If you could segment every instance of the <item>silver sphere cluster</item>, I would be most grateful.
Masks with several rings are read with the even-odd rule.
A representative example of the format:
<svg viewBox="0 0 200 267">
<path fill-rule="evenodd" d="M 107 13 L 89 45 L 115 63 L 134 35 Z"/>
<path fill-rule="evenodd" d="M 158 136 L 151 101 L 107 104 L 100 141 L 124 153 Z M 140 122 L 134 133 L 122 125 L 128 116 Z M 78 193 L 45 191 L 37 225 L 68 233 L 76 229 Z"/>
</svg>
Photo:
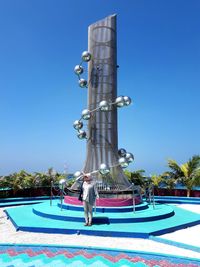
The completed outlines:
<svg viewBox="0 0 200 267">
<path fill-rule="evenodd" d="M 91 59 L 91 55 L 88 51 L 84 51 L 82 54 L 81 59 L 82 59 L 80 64 L 75 66 L 74 71 L 76 75 L 77 75 L 79 80 L 78 83 L 81 88 L 87 88 L 87 80 L 84 79 L 80 77 L 81 73 L 82 75 L 84 71 L 84 69 L 82 65 L 83 62 L 89 62 Z"/>
<path fill-rule="evenodd" d="M 83 126 L 83 124 L 82 120 L 89 120 L 91 117 L 93 112 L 95 112 L 99 110 L 103 112 L 106 112 L 111 110 L 113 106 L 121 108 L 122 107 L 130 105 L 132 101 L 130 97 L 126 96 L 118 96 L 114 101 L 114 102 L 104 100 L 100 101 L 98 107 L 93 110 L 84 109 L 81 114 L 81 118 L 78 120 L 74 121 L 73 126 L 77 131 L 77 137 L 80 139 L 87 139 L 87 136 L 86 131 L 82 130 Z M 84 79 L 79 76 L 84 72 L 82 65 L 83 62 L 88 62 L 91 60 L 92 56 L 88 51 L 84 51 L 81 56 L 82 60 L 80 64 L 75 66 L 74 71 L 77 76 L 78 76 L 79 82 L 79 86 L 82 88 L 87 87 L 87 80 Z"/>
<path fill-rule="evenodd" d="M 95 112 L 99 110 L 103 112 L 106 112 L 111 110 L 113 105 L 114 106 L 119 107 L 119 108 L 127 106 L 131 104 L 131 98 L 127 96 L 120 96 L 116 98 L 114 102 L 109 102 L 105 100 L 100 101 L 98 107 L 93 110 L 84 109 L 81 114 L 81 118 L 78 120 L 74 121 L 73 126 L 77 131 L 78 131 L 77 136 L 79 139 L 87 139 L 87 135 L 85 131 L 81 130 L 83 126 L 83 124 L 82 120 L 84 120 L 86 121 L 90 119 L 92 115 L 93 112 Z"/>
<path fill-rule="evenodd" d="M 87 137 L 87 135 L 85 131 L 83 130 L 81 130 L 83 126 L 83 122 L 80 120 L 76 120 L 75 122 L 74 120 L 73 126 L 75 130 L 76 128 L 77 132 L 77 137 L 80 139 L 86 139 Z"/>
<path fill-rule="evenodd" d="M 123 148 L 122 148 L 118 150 L 118 155 L 119 157 L 117 165 L 111 166 L 110 167 L 106 164 L 104 163 L 100 164 L 99 169 L 94 171 L 91 173 L 90 174 L 98 172 L 103 176 L 105 176 L 109 174 L 112 167 L 121 166 L 123 169 L 128 167 L 130 163 L 132 163 L 134 161 L 134 157 L 132 153 L 128 152 Z M 78 171 L 74 173 L 74 177 L 78 180 L 82 178 L 83 176 L 83 172 Z"/>
<path fill-rule="evenodd" d="M 120 108 L 126 106 L 130 105 L 131 103 L 132 102 L 130 97 L 126 96 L 120 96 L 116 98 L 115 102 L 116 106 Z"/>
<path fill-rule="evenodd" d="M 134 157 L 132 153 L 128 152 L 126 152 L 126 150 L 122 148 L 118 150 L 119 159 L 118 161 L 119 165 L 123 168 L 127 168 L 131 162 L 132 163 L 134 161 Z"/>
<path fill-rule="evenodd" d="M 130 97 L 126 96 L 118 96 L 114 101 L 114 102 L 104 100 L 100 101 L 98 107 L 93 110 L 84 109 L 81 114 L 81 118 L 79 120 L 75 120 L 73 124 L 73 126 L 77 132 L 77 137 L 80 139 L 87 139 L 87 136 L 86 131 L 82 130 L 83 126 L 83 124 L 82 120 L 89 120 L 91 117 L 93 112 L 95 112 L 99 110 L 103 112 L 106 112 L 111 110 L 113 105 L 114 107 L 121 108 L 130 105 L 132 101 Z M 134 157 L 132 153 L 126 151 L 126 150 L 122 148 L 118 150 L 118 155 L 119 157 L 117 165 L 108 167 L 107 164 L 103 163 L 99 166 L 99 169 L 92 172 L 91 174 L 97 172 L 98 172 L 103 176 L 108 175 L 110 172 L 110 168 L 117 166 L 121 166 L 123 168 L 129 167 L 127 166 L 134 161 Z M 82 59 L 80 64 L 75 66 L 74 71 L 76 75 L 77 75 L 79 80 L 78 82 L 80 87 L 83 88 L 87 88 L 88 86 L 87 80 L 83 79 L 80 75 L 84 73 L 84 69 L 82 65 L 83 62 L 88 62 L 91 60 L 92 56 L 88 51 L 84 51 L 81 57 Z M 84 174 L 80 171 L 78 171 L 74 173 L 74 177 L 78 180 L 82 178 Z"/>
</svg>

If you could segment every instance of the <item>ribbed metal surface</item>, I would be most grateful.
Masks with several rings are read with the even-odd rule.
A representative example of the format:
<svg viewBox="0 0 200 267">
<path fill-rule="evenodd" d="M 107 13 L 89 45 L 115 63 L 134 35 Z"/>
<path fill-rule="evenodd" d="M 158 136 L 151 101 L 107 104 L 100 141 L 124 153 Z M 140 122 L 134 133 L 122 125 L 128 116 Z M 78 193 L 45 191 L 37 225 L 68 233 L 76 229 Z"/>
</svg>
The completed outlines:
<svg viewBox="0 0 200 267">
<path fill-rule="evenodd" d="M 117 96 L 117 66 L 116 27 L 116 15 L 112 15 L 89 26 L 88 33 L 88 43 L 89 45 L 88 50 L 92 55 L 92 60 L 90 60 L 88 67 L 88 109 L 91 110 L 98 108 L 100 101 L 105 100 L 109 102 L 114 102 Z M 111 105 L 109 111 L 102 111 L 98 110 L 92 114 L 92 117 L 89 121 L 88 126 L 87 155 L 85 165 L 83 168 L 84 172 L 88 173 L 99 169 L 100 164 L 104 163 L 108 166 L 113 166 L 111 169 L 111 173 L 105 177 L 103 177 L 98 173 L 93 175 L 99 182 L 99 184 L 104 184 L 110 188 L 118 190 L 126 189 L 131 185 L 124 174 L 122 169 L 118 166 L 118 144 L 117 121 L 117 109 L 115 105 Z"/>
</svg>

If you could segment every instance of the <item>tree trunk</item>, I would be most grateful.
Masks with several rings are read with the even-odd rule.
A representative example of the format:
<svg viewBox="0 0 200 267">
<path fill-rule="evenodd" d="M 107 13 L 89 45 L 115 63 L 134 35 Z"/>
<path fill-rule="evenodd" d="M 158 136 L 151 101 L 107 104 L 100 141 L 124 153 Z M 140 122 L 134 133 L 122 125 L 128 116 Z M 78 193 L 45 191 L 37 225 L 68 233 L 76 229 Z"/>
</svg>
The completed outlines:
<svg viewBox="0 0 200 267">
<path fill-rule="evenodd" d="M 190 197 L 191 189 L 187 189 L 187 197 Z"/>
</svg>

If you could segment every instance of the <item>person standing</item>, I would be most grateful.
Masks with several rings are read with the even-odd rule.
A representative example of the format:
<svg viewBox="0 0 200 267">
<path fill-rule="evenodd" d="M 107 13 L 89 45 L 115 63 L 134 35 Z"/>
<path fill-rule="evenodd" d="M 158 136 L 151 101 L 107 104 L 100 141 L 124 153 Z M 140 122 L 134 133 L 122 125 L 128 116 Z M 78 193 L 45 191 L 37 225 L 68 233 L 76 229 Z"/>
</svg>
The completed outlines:
<svg viewBox="0 0 200 267">
<path fill-rule="evenodd" d="M 95 203 L 96 198 L 100 198 L 99 197 L 96 184 L 93 180 L 91 176 L 85 175 L 83 178 L 83 182 L 82 186 L 81 195 L 83 202 L 84 211 L 85 221 L 85 226 L 91 226 L 92 224 L 92 217 L 93 207 Z"/>
</svg>

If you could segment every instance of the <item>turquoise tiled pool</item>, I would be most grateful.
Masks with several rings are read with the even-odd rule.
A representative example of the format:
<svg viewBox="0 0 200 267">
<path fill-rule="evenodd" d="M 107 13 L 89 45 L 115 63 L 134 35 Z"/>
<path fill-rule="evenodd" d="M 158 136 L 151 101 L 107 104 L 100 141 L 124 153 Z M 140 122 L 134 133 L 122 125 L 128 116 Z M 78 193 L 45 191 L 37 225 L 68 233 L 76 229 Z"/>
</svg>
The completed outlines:
<svg viewBox="0 0 200 267">
<path fill-rule="evenodd" d="M 200 260 L 198 260 L 168 255 L 157 254 L 142 252 L 131 251 L 115 250 L 92 248 L 74 247 L 35 245 L 16 245 L 6 244 L 4 245 L 0 245 L 0 266 L 3 267 L 64 267 L 68 266 L 73 267 L 104 267 L 108 266 L 125 267 L 129 266 L 138 267 L 195 267 L 200 266 Z"/>
</svg>

